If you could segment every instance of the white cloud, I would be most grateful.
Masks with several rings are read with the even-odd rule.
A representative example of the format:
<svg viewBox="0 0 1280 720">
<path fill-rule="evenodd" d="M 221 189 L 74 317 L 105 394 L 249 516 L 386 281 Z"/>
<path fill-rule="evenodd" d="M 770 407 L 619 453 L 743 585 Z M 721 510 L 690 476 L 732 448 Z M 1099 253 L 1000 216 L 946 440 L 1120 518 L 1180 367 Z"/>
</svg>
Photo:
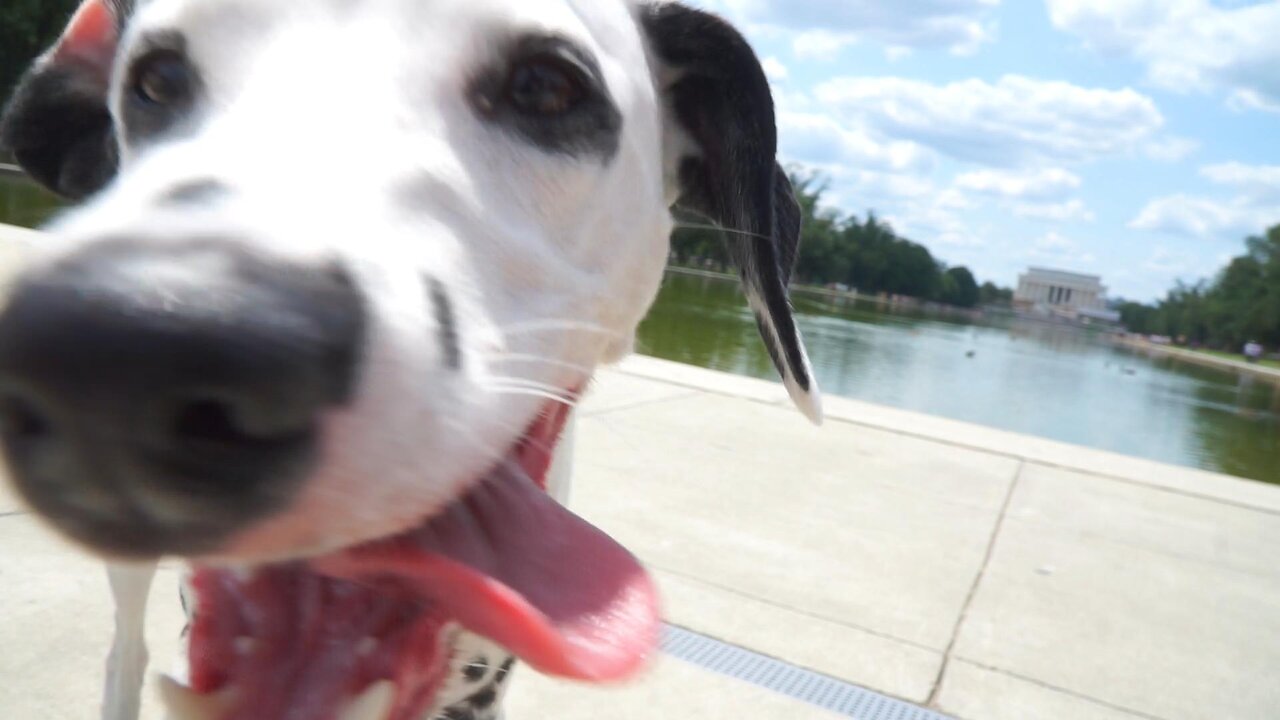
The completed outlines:
<svg viewBox="0 0 1280 720">
<path fill-rule="evenodd" d="M 1181 161 L 1197 151 L 1200 147 L 1200 143 L 1193 139 L 1176 136 L 1167 136 L 1155 139 L 1147 143 L 1144 149 L 1145 154 L 1151 159 L 1164 162 L 1174 162 Z"/>
<path fill-rule="evenodd" d="M 1032 260 L 1051 264 L 1056 267 L 1067 268 L 1075 268 L 1091 266 L 1097 263 L 1097 258 L 1093 253 L 1085 251 L 1078 242 L 1063 236 L 1055 231 L 1051 231 L 1033 242 L 1025 255 Z"/>
<path fill-rule="evenodd" d="M 1148 203 L 1130 223 L 1130 227 L 1136 229 L 1205 238 L 1216 237 L 1237 240 L 1244 236 L 1262 231 L 1269 225 L 1280 221 L 1280 208 L 1269 210 L 1255 206 L 1239 198 L 1224 201 L 1181 193 L 1156 199 Z"/>
<path fill-rule="evenodd" d="M 901 235 L 935 250 L 941 246 L 956 248 L 975 248 L 988 246 L 987 238 L 974 231 L 964 219 L 950 208 L 930 203 L 927 198 L 920 198 L 915 201 L 903 203 L 885 216 Z"/>
<path fill-rule="evenodd" d="M 1242 193 L 1245 200 L 1251 204 L 1262 206 L 1280 206 L 1280 165 L 1249 165 L 1237 162 L 1219 164 L 1202 167 L 1200 173 L 1214 183 L 1235 187 Z M 1280 223 L 1280 215 L 1276 219 Z"/>
<path fill-rule="evenodd" d="M 901 235 L 934 249 L 944 246 L 956 248 L 974 248 L 986 245 L 991 232 L 980 233 L 971 228 L 963 211 L 971 206 L 965 195 L 954 188 L 941 187 L 927 176 L 914 171 L 872 170 L 850 170 L 846 167 L 818 167 L 831 180 L 824 202 L 862 217 L 868 210 L 889 223 Z"/>
<path fill-rule="evenodd" d="M 777 58 L 773 56 L 765 57 L 761 62 L 762 66 L 769 80 L 775 83 L 788 79 L 789 71 L 785 64 Z"/>
<path fill-rule="evenodd" d="M 966 229 L 959 231 L 944 231 L 934 236 L 932 245 L 953 248 L 980 248 L 988 246 L 988 240 L 973 234 Z"/>
<path fill-rule="evenodd" d="M 1233 189 L 1234 197 L 1223 199 L 1178 194 L 1151 200 L 1130 224 L 1132 228 L 1197 237 L 1224 237 L 1235 240 L 1245 235 L 1261 232 L 1270 226 L 1280 222 L 1280 165 L 1252 165 L 1236 162 L 1229 162 L 1201 167 L 1201 174 L 1213 183 Z"/>
<path fill-rule="evenodd" d="M 917 200 L 936 195 L 938 191 L 934 183 L 927 178 L 917 175 L 902 173 L 866 171 L 859 171 L 850 179 L 859 192 L 866 197 Z"/>
<path fill-rule="evenodd" d="M 1227 91 L 1233 108 L 1280 111 L 1280 45 L 1280 3 L 1267 2 L 1227 8 L 1206 0 L 1045 0 L 1054 26 L 1081 37 L 1088 46 L 1103 52 L 1132 56 L 1145 64 L 1150 81 L 1175 91 L 1183 92 L 1219 89 Z"/>
<path fill-rule="evenodd" d="M 917 144 L 905 141 L 887 141 L 876 139 L 860 127 L 841 123 L 831 116 L 812 112 L 796 112 L 783 110 L 779 112 L 778 122 L 783 154 L 789 159 L 813 165 L 828 165 L 844 163 L 859 169 L 905 170 L 926 168 L 932 164 L 933 159 L 929 151 Z"/>
<path fill-rule="evenodd" d="M 1245 89 L 1234 90 L 1228 100 L 1228 106 L 1232 109 L 1238 111 L 1259 110 L 1271 113 L 1280 114 L 1280 99 L 1273 99 L 1265 97 L 1256 90 Z"/>
<path fill-rule="evenodd" d="M 886 58 L 891 61 L 898 61 L 911 56 L 914 50 L 911 47 L 894 45 L 885 48 L 885 54 Z"/>
<path fill-rule="evenodd" d="M 1035 241 L 1034 246 L 1037 250 L 1052 252 L 1070 251 L 1079 249 L 1077 244 L 1055 232 L 1050 232 Z"/>
<path fill-rule="evenodd" d="M 956 186 L 963 190 L 991 196 L 1035 200 L 1050 200 L 1059 199 L 1078 189 L 1082 184 L 1079 176 L 1060 168 L 1047 168 L 1031 171 L 980 170 L 960 175 L 956 180 Z"/>
<path fill-rule="evenodd" d="M 1075 221 L 1092 222 L 1097 217 L 1079 198 L 1060 203 L 1020 203 L 1014 206 L 1014 211 L 1017 216 L 1061 223 Z"/>
<path fill-rule="evenodd" d="M 1092 221 L 1095 217 L 1080 198 L 1066 199 L 1083 185 L 1078 175 L 1061 168 L 1050 167 L 1036 170 L 1016 171 L 986 169 L 963 174 L 954 179 L 954 191 L 996 199 L 1018 216 L 1055 222 Z"/>
<path fill-rule="evenodd" d="M 1131 89 L 1116 90 L 1087 88 L 1063 82 L 1040 80 L 1010 74 L 993 83 L 975 78 L 942 86 L 896 77 L 861 78 L 845 77 L 819 84 L 814 96 L 844 120 L 862 123 L 885 136 L 927 146 L 956 159 L 986 165 L 1010 166 L 1039 160 L 1078 162 L 1139 151 L 1162 128 L 1165 119 L 1151 99 Z"/>
<path fill-rule="evenodd" d="M 796 35 L 792 41 L 792 51 L 796 57 L 803 59 L 830 61 L 837 58 L 841 50 L 857 41 L 853 35 L 838 33 L 834 33 L 824 29 L 816 29 L 802 32 Z"/>
<path fill-rule="evenodd" d="M 1001 0 L 915 0 L 911 2 L 884 2 L 880 0 L 713 0 L 704 4 L 722 11 L 738 22 L 804 32 L 819 28 L 825 29 L 823 35 L 809 35 L 808 39 L 818 44 L 808 46 L 796 45 L 797 51 L 806 56 L 830 56 L 845 46 L 867 39 L 893 46 L 907 48 L 938 48 L 961 54 L 972 53 L 995 36 L 993 16 Z"/>
<path fill-rule="evenodd" d="M 1143 269 L 1172 278 L 1185 277 L 1204 271 L 1202 267 L 1198 267 L 1198 262 L 1196 257 L 1184 251 L 1177 251 L 1165 246 L 1157 246 L 1143 263 Z"/>
</svg>

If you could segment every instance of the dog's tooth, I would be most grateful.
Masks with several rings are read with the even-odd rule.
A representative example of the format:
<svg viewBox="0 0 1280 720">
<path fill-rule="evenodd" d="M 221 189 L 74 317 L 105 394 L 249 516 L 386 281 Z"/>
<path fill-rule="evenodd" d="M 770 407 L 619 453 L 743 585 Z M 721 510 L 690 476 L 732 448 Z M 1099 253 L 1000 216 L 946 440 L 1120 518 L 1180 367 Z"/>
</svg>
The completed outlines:
<svg viewBox="0 0 1280 720">
<path fill-rule="evenodd" d="M 246 584 L 254 580 L 257 574 L 257 568 L 250 566 L 236 566 L 231 569 L 231 574 L 238 582 Z"/>
<path fill-rule="evenodd" d="M 364 692 L 349 703 L 338 715 L 336 720 L 388 720 L 392 711 L 395 698 L 396 687 L 392 681 L 387 680 L 375 683 L 367 688 Z"/>
<path fill-rule="evenodd" d="M 231 694 L 228 689 L 214 694 L 202 695 L 168 676 L 158 678 L 161 697 L 173 720 L 220 720 L 228 713 Z"/>
</svg>

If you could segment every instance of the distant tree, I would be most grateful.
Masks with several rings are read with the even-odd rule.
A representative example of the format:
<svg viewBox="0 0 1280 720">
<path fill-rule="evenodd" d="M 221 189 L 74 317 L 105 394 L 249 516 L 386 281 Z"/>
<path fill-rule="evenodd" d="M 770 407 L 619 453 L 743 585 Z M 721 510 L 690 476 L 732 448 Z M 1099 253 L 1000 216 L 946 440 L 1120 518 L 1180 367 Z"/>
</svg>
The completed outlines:
<svg viewBox="0 0 1280 720">
<path fill-rule="evenodd" d="M 1001 305 L 1006 306 L 1011 305 L 1013 297 L 1013 290 L 1009 288 L 1004 288 L 997 286 L 994 282 L 987 281 L 982 284 L 979 289 L 979 303 L 983 305 Z"/>
<path fill-rule="evenodd" d="M 7 100 L 15 84 L 32 60 L 55 40 L 80 0 L 3 0 L 0 4 L 0 101 Z"/>
<path fill-rule="evenodd" d="M 943 302 L 957 306 L 968 308 L 977 306 L 980 299 L 980 289 L 971 271 L 967 267 L 959 266 L 947 270 L 943 275 L 942 280 L 943 289 L 939 299 Z"/>
<path fill-rule="evenodd" d="M 973 307 L 979 302 L 980 291 L 969 269 L 959 267 L 948 270 L 924 246 L 899 236 L 890 224 L 869 210 L 864 221 L 823 206 L 822 199 L 827 188 L 820 176 L 793 171 L 790 175 L 803 216 L 800 249 L 794 274 L 796 281 L 814 285 L 842 284 L 870 294 L 888 293 Z M 721 232 L 702 219 L 684 219 L 672 240 L 672 253 L 677 264 L 724 267 L 728 265 L 727 243 L 756 242 L 761 240 L 728 230 Z"/>
<path fill-rule="evenodd" d="M 1180 282 L 1161 300 L 1153 305 L 1129 302 L 1120 305 L 1122 322 L 1131 331 L 1145 334 L 1164 335 L 1196 345 L 1204 345 L 1237 353 L 1246 342 L 1255 341 L 1273 349 L 1280 348 L 1280 224 L 1263 235 L 1246 238 L 1246 253 L 1235 258 L 1211 281 L 1204 281 L 1191 285 Z"/>
<path fill-rule="evenodd" d="M 1157 311 L 1154 307 L 1137 302 L 1127 301 L 1122 301 L 1118 307 L 1121 317 L 1121 321 L 1124 326 L 1131 329 L 1136 328 L 1149 328 L 1154 327 L 1154 317 Z"/>
<path fill-rule="evenodd" d="M 682 218 L 677 224 L 677 228 L 671 238 L 671 248 L 677 263 L 682 265 L 701 264 L 708 260 L 718 267 L 724 267 L 729 261 L 726 240 L 721 230 L 712 227 L 702 218 Z"/>
</svg>

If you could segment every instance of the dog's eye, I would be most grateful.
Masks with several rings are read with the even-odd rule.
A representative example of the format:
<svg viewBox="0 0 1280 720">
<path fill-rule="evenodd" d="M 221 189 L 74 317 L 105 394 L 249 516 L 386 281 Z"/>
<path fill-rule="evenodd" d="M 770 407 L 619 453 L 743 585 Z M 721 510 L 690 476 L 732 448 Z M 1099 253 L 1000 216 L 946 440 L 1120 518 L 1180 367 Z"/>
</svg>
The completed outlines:
<svg viewBox="0 0 1280 720">
<path fill-rule="evenodd" d="M 605 78 L 592 52 L 568 39 L 555 36 L 532 35 L 516 39 L 506 52 L 504 62 L 483 65 L 467 87 L 467 101 L 486 125 L 514 132 L 541 150 L 570 156 L 587 155 L 609 158 L 616 152 L 622 124 L 621 114 L 609 93 Z"/>
<path fill-rule="evenodd" d="M 563 115 L 576 107 L 587 94 L 587 82 L 583 69 L 568 58 L 548 54 L 526 59 L 515 65 L 511 70 L 506 90 L 507 97 L 512 106 L 520 112 L 530 115 L 547 116 Z"/>
<path fill-rule="evenodd" d="M 184 103 L 190 96 L 192 85 L 189 67 L 183 57 L 175 52 L 161 49 L 145 56 L 135 63 L 132 74 L 132 83 L 133 92 L 139 100 L 152 105 L 164 107 L 172 107 Z"/>
</svg>

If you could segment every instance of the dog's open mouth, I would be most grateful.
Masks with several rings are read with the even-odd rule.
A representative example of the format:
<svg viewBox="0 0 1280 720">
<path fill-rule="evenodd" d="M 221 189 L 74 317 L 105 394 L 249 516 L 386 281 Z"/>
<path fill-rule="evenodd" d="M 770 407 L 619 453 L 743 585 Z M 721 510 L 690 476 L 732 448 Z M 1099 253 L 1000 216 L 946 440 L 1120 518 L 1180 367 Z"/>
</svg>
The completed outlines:
<svg viewBox="0 0 1280 720">
<path fill-rule="evenodd" d="M 412 531 L 312 560 L 258 569 L 251 573 L 209 568 L 197 570 L 194 579 L 198 609 L 190 633 L 191 687 L 166 682 L 163 688 L 170 708 L 182 720 L 418 720 L 430 710 L 452 659 L 444 653 L 446 635 L 459 626 L 493 640 L 542 672 L 581 680 L 604 681 L 621 678 L 638 669 L 656 645 L 658 627 L 657 597 L 649 577 L 630 553 L 598 529 L 566 510 L 542 490 L 552 451 L 569 411 L 554 407 L 543 414 L 503 463 L 449 508 Z"/>
</svg>

